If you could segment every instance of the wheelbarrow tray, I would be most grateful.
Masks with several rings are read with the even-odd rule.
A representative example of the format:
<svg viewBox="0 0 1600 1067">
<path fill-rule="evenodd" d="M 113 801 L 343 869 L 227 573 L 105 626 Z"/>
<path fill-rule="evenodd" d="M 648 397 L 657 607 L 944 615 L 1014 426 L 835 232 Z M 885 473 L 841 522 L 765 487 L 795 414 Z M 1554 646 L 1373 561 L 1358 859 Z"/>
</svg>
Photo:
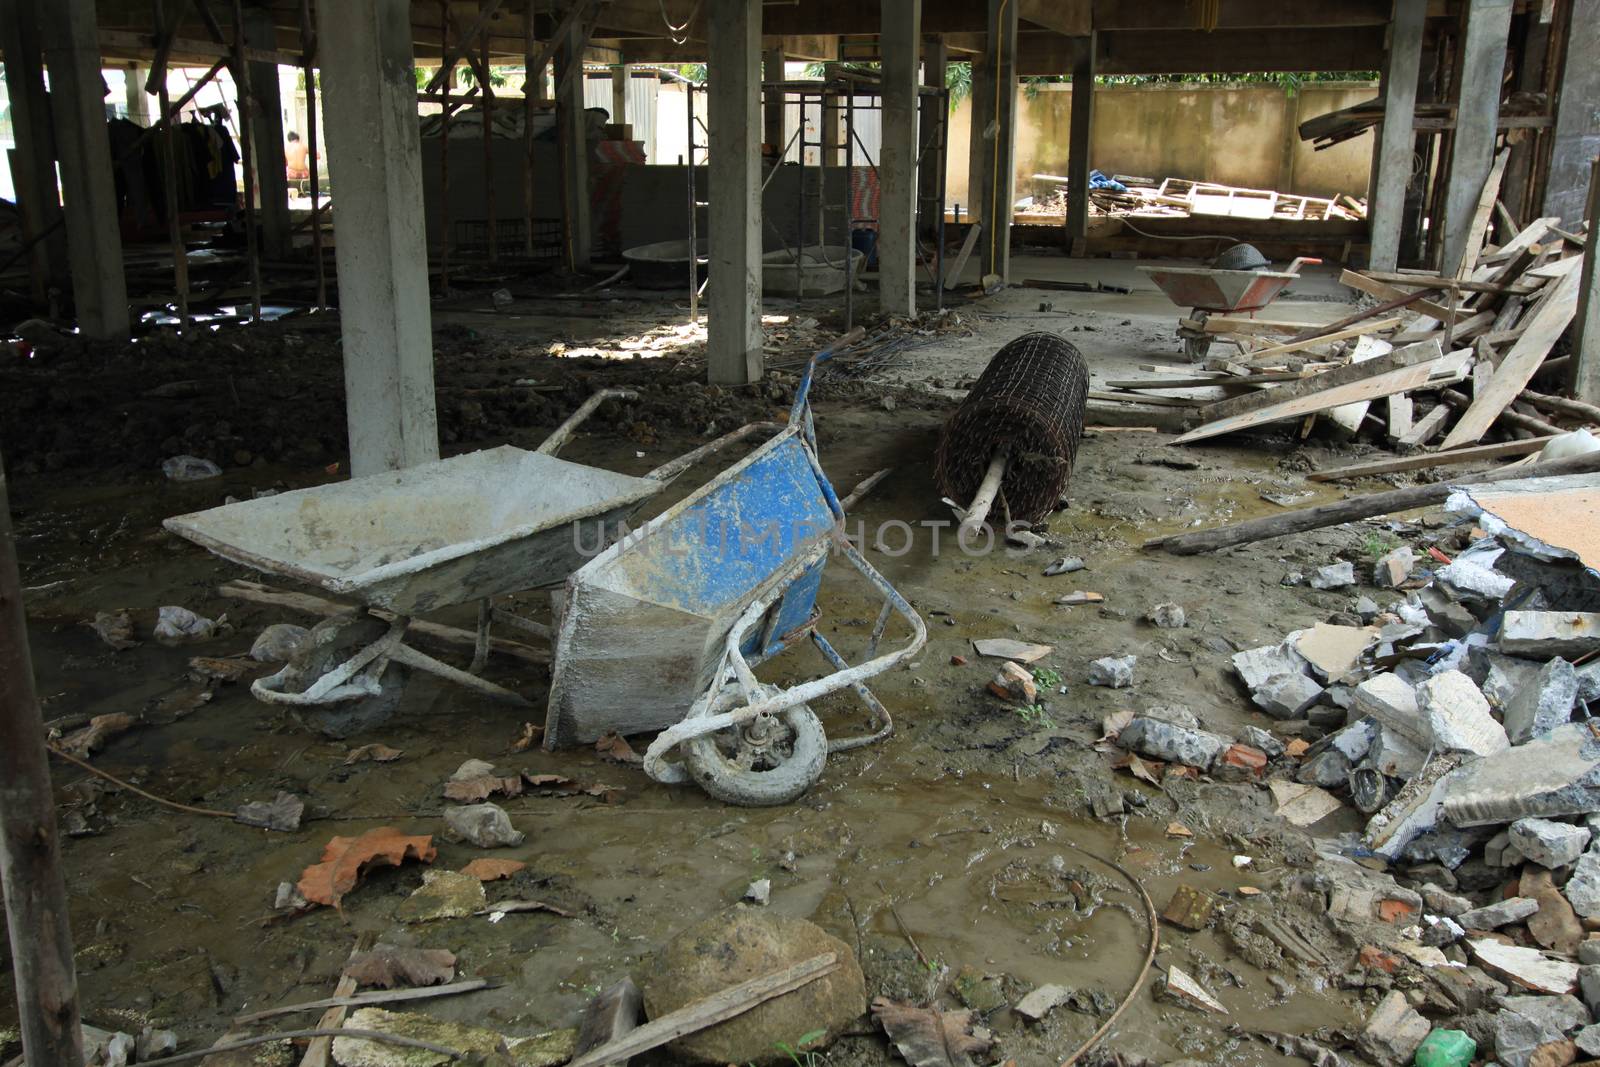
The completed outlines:
<svg viewBox="0 0 1600 1067">
<path fill-rule="evenodd" d="M 608 535 L 640 502 L 662 490 L 662 482 L 597 469 L 507 445 L 413 467 L 236 503 L 166 519 L 164 527 L 228 559 L 264 572 L 292 578 L 368 605 L 412 615 L 561 580 L 585 561 L 582 546 L 601 543 L 599 530 L 584 534 L 572 525 L 582 519 L 605 523 Z"/>
<path fill-rule="evenodd" d="M 834 517 L 798 430 L 791 427 L 674 506 L 631 533 L 570 575 L 560 602 L 545 739 L 548 749 L 590 742 L 613 730 L 629 735 L 678 723 L 715 678 L 729 632 L 747 607 L 787 582 L 784 592 L 748 645 L 753 659 L 783 648 L 783 636 L 810 623 L 825 556 L 807 562 L 833 533 Z"/>
<path fill-rule="evenodd" d="M 1150 276 L 1157 286 L 1178 306 L 1214 312 L 1237 312 L 1256 311 L 1268 306 L 1291 282 L 1300 278 L 1297 273 L 1269 271 L 1239 271 L 1192 267 L 1137 266 L 1138 270 Z"/>
</svg>

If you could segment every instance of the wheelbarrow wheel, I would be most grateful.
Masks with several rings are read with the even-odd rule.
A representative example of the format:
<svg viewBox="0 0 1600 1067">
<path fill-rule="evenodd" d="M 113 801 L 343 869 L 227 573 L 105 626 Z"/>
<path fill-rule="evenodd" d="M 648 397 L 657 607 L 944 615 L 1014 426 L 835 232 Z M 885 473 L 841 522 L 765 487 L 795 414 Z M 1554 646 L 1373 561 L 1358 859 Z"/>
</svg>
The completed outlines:
<svg viewBox="0 0 1600 1067">
<path fill-rule="evenodd" d="M 1183 339 L 1184 343 L 1184 352 L 1189 362 L 1193 364 L 1199 364 L 1205 361 L 1208 355 L 1211 344 L 1211 337 L 1204 335 L 1191 336 L 1186 334 Z"/>
<path fill-rule="evenodd" d="M 726 803 L 741 806 L 774 806 L 793 802 L 820 778 L 827 756 L 827 741 L 821 722 L 808 706 L 801 704 L 776 716 L 764 715 L 741 726 L 688 740 L 682 744 L 683 763 L 693 780 L 709 795 Z"/>
<path fill-rule="evenodd" d="M 290 661 L 285 676 L 285 690 L 303 693 L 319 679 L 389 631 L 389 624 L 365 612 L 351 612 L 327 618 L 313 627 L 308 638 Z M 404 665 L 390 661 L 379 678 L 379 691 L 373 694 L 312 709 L 308 717 L 321 733 L 336 739 L 382 724 L 391 716 L 401 700 L 409 672 Z"/>
</svg>

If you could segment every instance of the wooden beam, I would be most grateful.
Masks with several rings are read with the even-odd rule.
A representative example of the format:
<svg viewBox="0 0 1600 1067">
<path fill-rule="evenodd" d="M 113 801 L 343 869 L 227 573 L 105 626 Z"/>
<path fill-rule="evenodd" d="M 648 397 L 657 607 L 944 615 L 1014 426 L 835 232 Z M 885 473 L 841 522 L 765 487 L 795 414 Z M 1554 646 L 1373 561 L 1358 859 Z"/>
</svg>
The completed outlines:
<svg viewBox="0 0 1600 1067">
<path fill-rule="evenodd" d="M 1215 27 L 1201 27 L 1194 4 L 1168 2 L 1129 3 L 1124 0 L 1093 0 L 1093 17 L 1095 29 L 1103 31 L 1209 30 L 1216 31 L 1250 29 L 1319 28 L 1387 26 L 1391 13 L 1390 0 L 1295 0 L 1291 4 L 1272 0 L 1227 0 L 1217 5 Z"/>
<path fill-rule="evenodd" d="M 1210 33 L 1188 30 L 1137 32 L 1106 32 L 1098 35 L 1099 47 L 1096 65 L 1097 74 L 1202 73 L 1246 73 L 1268 71 L 1333 70 L 1377 70 L 1381 65 L 1384 52 L 1384 28 L 1377 26 L 1324 29 L 1280 29 L 1268 34 L 1255 30 L 1219 30 Z M 1018 57 L 1022 74 L 1059 73 L 1069 68 L 1059 60 L 1053 70 L 1037 71 L 1025 42 Z M 1057 59 L 1063 52 L 1058 44 L 1054 49 Z"/>
<path fill-rule="evenodd" d="M 1386 301 L 1399 299 L 1414 295 L 1389 284 L 1377 281 L 1361 273 L 1347 269 L 1342 271 L 1339 280 L 1342 284 Z M 1454 317 L 1449 309 L 1429 300 L 1421 299 L 1412 303 L 1412 307 L 1441 322 L 1452 322 Z"/>
<path fill-rule="evenodd" d="M 1403 321 L 1401 317 L 1395 316 L 1389 318 L 1367 321 L 1339 330 L 1273 346 L 1251 353 L 1246 361 L 1247 365 L 1259 365 L 1275 357 L 1303 350 L 1314 345 L 1339 341 L 1398 328 Z"/>
<path fill-rule="evenodd" d="M 1526 386 L 1576 313 L 1579 282 L 1577 272 L 1570 272 L 1556 283 L 1538 301 L 1530 313 L 1527 329 L 1502 359 L 1488 387 L 1477 397 L 1443 442 L 1444 447 L 1451 448 L 1477 441 Z"/>
<path fill-rule="evenodd" d="M 1308 481 L 1323 482 L 1347 480 L 1514 456 L 1526 455 L 1540 451 L 1553 438 L 1544 436 L 1515 441 L 1400 457 L 1315 471 L 1306 476 Z"/>
</svg>

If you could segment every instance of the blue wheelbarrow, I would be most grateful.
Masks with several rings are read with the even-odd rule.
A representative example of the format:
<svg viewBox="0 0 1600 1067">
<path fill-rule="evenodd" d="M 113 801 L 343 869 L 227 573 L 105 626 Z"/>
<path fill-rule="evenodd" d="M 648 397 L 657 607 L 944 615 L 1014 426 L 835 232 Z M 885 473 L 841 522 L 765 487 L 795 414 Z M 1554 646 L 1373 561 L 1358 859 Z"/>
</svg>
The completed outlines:
<svg viewBox="0 0 1600 1067">
<path fill-rule="evenodd" d="M 908 603 L 843 535 L 844 509 L 819 464 L 808 396 L 815 368 L 832 354 L 831 349 L 812 357 L 784 429 L 717 478 L 618 541 L 570 575 L 558 600 L 545 744 L 552 749 L 594 741 L 608 731 L 630 734 L 662 729 L 644 756 L 644 770 L 666 784 L 693 781 L 718 800 L 748 807 L 792 802 L 820 777 L 828 753 L 875 743 L 892 733 L 892 717 L 864 683 L 916 653 L 926 641 L 925 625 Z M 818 630 L 817 598 L 825 565 L 830 555 L 842 556 L 883 598 L 860 662 L 852 667 Z M 763 683 L 754 667 L 808 638 L 831 672 L 787 689 Z M 844 689 L 852 689 L 870 715 L 870 734 L 830 741 L 809 703 Z M 879 654 L 878 647 L 894 614 L 905 620 L 911 636 L 897 651 Z"/>
</svg>

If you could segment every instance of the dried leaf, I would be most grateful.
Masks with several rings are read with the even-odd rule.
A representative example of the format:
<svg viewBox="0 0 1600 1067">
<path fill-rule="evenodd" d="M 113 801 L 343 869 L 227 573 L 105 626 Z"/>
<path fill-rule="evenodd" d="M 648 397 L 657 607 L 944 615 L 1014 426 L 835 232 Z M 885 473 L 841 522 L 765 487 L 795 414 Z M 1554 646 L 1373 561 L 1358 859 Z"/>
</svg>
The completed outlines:
<svg viewBox="0 0 1600 1067">
<path fill-rule="evenodd" d="M 410 858 L 429 864 L 436 858 L 436 851 L 430 835 L 407 836 L 391 826 L 369 831 L 356 838 L 334 836 L 323 849 L 322 862 L 306 868 L 296 886 L 308 902 L 338 907 L 343 896 L 355 888 L 363 872 L 371 867 L 387 865 L 399 866 Z"/>
<path fill-rule="evenodd" d="M 398 759 L 403 754 L 403 750 L 399 750 L 380 743 L 370 743 L 351 750 L 344 761 L 345 766 L 369 760 L 382 763 L 391 762 Z"/>
<path fill-rule="evenodd" d="M 511 797 L 522 794 L 523 782 L 520 776 L 503 777 L 488 775 L 481 777 L 448 781 L 443 788 L 443 795 L 447 799 L 463 803 L 475 803 L 483 801 L 498 793 Z"/>
<path fill-rule="evenodd" d="M 214 695 L 214 690 L 207 684 L 191 683 L 164 696 L 149 709 L 162 718 L 169 718 L 175 721 L 181 719 L 210 701 Z"/>
<path fill-rule="evenodd" d="M 479 858 L 470 862 L 461 869 L 460 873 L 470 875 L 484 882 L 488 882 L 510 877 L 514 874 L 526 868 L 527 864 L 523 862 L 509 859 Z"/>
<path fill-rule="evenodd" d="M 133 623 L 128 611 L 124 609 L 114 613 L 99 611 L 92 620 L 85 620 L 83 624 L 91 629 L 112 649 L 119 651 L 138 646 L 139 642 L 133 639 Z"/>
<path fill-rule="evenodd" d="M 1154 767 L 1164 767 L 1163 778 L 1181 778 L 1195 780 L 1199 779 L 1200 773 L 1199 768 L 1176 763 L 1163 765 L 1159 764 L 1153 764 Z"/>
<path fill-rule="evenodd" d="M 522 775 L 523 782 L 526 786 L 544 795 L 572 795 L 576 793 L 577 788 L 572 779 L 560 775 L 550 774 L 530 774 L 525 771 Z"/>
<path fill-rule="evenodd" d="M 423 986 L 448 982 L 453 978 L 456 959 L 454 954 L 446 950 L 403 947 L 378 942 L 371 950 L 353 955 L 344 967 L 343 976 L 355 980 L 359 985 L 393 988 L 397 986 Z"/>
<path fill-rule="evenodd" d="M 1286 755 L 1292 758 L 1299 758 L 1308 750 L 1310 746 L 1308 742 L 1301 738 L 1294 738 L 1287 743 L 1285 747 Z"/>
<path fill-rule="evenodd" d="M 622 795 L 625 791 L 625 787 L 616 787 L 598 783 L 581 788 L 582 793 L 587 796 L 600 798 L 603 802 L 609 805 L 621 804 L 624 799 Z"/>
<path fill-rule="evenodd" d="M 254 801 L 243 804 L 236 809 L 235 818 L 242 824 L 283 832 L 292 832 L 299 829 L 305 806 L 303 801 L 291 793 L 280 791 L 272 802 Z"/>
<path fill-rule="evenodd" d="M 1173 837 L 1190 838 L 1194 836 L 1193 831 L 1180 822 L 1172 821 L 1167 826 L 1165 832 L 1168 837 Z"/>
<path fill-rule="evenodd" d="M 969 1032 L 979 1021 L 978 1013 L 971 1010 L 942 1012 L 878 997 L 871 1002 L 872 1013 L 900 1054 L 911 1067 L 972 1067 L 973 1062 L 969 1054 L 984 1054 L 992 1045 L 991 1039 L 975 1037 Z"/>
<path fill-rule="evenodd" d="M 79 730 L 63 738 L 57 743 L 57 747 L 74 756 L 85 758 L 104 745 L 107 740 L 133 727 L 138 722 L 133 716 L 123 713 L 109 713 L 93 717 L 88 724 Z"/>
<path fill-rule="evenodd" d="M 600 757 L 611 762 L 634 765 L 642 764 L 643 760 L 632 748 L 622 736 L 615 732 L 608 732 L 598 739 L 595 745 L 595 750 Z"/>
<path fill-rule="evenodd" d="M 1125 709 L 1108 714 L 1103 718 L 1102 727 L 1103 735 L 1099 740 L 1111 740 L 1116 738 L 1120 733 L 1134 718 L 1133 710 Z"/>
<path fill-rule="evenodd" d="M 1159 785 L 1159 781 L 1149 765 L 1137 755 L 1129 755 L 1128 768 L 1135 777 L 1152 785 Z M 1159 768 L 1161 764 L 1157 763 L 1152 766 Z"/>
<path fill-rule="evenodd" d="M 512 743 L 511 751 L 516 752 L 524 751 L 542 744 L 545 728 L 532 722 L 524 722 L 520 736 Z"/>
</svg>

